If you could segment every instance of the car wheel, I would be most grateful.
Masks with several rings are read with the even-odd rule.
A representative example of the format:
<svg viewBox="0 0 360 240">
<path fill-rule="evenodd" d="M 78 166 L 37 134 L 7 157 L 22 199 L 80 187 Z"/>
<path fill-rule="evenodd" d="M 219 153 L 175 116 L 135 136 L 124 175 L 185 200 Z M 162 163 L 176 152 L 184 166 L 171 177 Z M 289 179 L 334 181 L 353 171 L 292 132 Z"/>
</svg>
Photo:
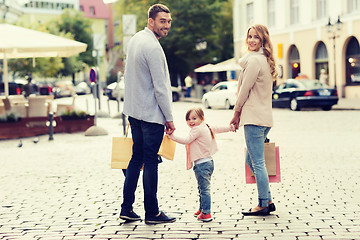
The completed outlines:
<svg viewBox="0 0 360 240">
<path fill-rule="evenodd" d="M 204 102 L 205 108 L 210 109 L 211 108 L 209 104 L 207 98 Z"/>
<path fill-rule="evenodd" d="M 290 101 L 290 109 L 293 111 L 299 111 L 300 109 L 299 105 L 298 107 L 298 103 L 296 99 L 297 98 L 292 98 Z"/>
<path fill-rule="evenodd" d="M 172 98 L 173 102 L 175 102 L 179 100 L 179 98 L 180 98 L 178 93 L 174 92 L 172 92 Z"/>
<path fill-rule="evenodd" d="M 231 105 L 228 99 L 226 99 L 225 104 L 225 108 L 227 109 L 231 109 Z"/>
<path fill-rule="evenodd" d="M 327 111 L 331 110 L 332 106 L 330 105 L 326 106 L 325 105 L 322 109 L 325 111 Z"/>
</svg>

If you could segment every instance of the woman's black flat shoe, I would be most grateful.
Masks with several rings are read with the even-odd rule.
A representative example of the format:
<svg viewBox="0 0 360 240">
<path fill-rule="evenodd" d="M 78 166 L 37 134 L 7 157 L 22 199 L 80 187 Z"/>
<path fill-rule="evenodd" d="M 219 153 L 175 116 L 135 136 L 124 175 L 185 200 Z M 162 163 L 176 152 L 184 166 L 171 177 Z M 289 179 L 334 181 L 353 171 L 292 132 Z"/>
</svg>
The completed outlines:
<svg viewBox="0 0 360 240">
<path fill-rule="evenodd" d="M 272 204 L 269 204 L 268 209 L 269 207 L 269 212 L 277 211 L 276 210 L 276 208 L 274 203 L 270 203 Z"/>
<path fill-rule="evenodd" d="M 270 210 L 269 207 L 267 207 L 258 211 L 252 212 L 251 210 L 253 209 L 251 209 L 247 212 L 243 212 L 241 213 L 245 216 L 265 216 L 270 214 Z"/>
</svg>

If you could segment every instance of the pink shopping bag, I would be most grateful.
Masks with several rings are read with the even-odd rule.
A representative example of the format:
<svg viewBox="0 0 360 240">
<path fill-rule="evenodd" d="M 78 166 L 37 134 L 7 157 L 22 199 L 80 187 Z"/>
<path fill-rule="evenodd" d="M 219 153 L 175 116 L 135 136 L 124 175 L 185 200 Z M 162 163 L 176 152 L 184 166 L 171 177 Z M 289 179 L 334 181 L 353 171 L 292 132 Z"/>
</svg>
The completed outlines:
<svg viewBox="0 0 360 240">
<path fill-rule="evenodd" d="M 276 146 L 275 149 L 275 159 L 272 158 L 274 157 L 268 157 L 266 156 L 270 156 L 265 153 L 265 160 L 266 162 L 270 162 L 275 160 L 276 165 L 275 169 L 276 173 L 276 175 L 269 174 L 269 182 L 272 183 L 281 182 L 280 160 L 279 150 L 279 146 Z M 256 183 L 256 180 L 252 172 L 246 163 L 245 164 L 245 176 L 246 184 L 249 184 Z M 272 164 L 267 164 L 267 167 L 271 165 L 274 165 Z M 246 149 L 245 152 L 246 154 Z"/>
</svg>

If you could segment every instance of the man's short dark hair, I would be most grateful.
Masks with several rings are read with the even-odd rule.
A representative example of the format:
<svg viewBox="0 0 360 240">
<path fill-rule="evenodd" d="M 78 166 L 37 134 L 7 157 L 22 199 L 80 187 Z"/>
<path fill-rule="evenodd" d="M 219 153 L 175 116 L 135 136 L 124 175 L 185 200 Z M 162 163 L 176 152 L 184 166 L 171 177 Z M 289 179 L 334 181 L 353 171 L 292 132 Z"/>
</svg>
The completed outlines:
<svg viewBox="0 0 360 240">
<path fill-rule="evenodd" d="M 168 7 L 162 4 L 156 4 L 152 6 L 151 6 L 148 11 L 148 18 L 151 18 L 155 20 L 156 17 L 159 12 L 163 12 L 170 13 L 170 11 Z"/>
</svg>

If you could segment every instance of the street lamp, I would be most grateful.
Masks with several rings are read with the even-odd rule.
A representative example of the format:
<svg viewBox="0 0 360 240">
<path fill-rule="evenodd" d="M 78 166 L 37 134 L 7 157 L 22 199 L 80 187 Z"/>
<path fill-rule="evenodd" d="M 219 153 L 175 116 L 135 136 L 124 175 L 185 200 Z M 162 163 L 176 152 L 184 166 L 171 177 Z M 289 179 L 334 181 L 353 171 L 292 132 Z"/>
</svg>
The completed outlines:
<svg viewBox="0 0 360 240">
<path fill-rule="evenodd" d="M 338 21 L 333 24 L 332 25 L 331 20 L 329 17 L 329 21 L 327 25 L 326 25 L 328 33 L 330 34 L 330 39 L 333 39 L 333 47 L 334 55 L 333 53 L 334 58 L 333 61 L 334 61 L 333 65 L 334 69 L 334 86 L 335 90 L 337 88 L 336 79 L 336 38 L 340 36 L 337 33 L 341 31 L 342 27 L 342 23 L 340 19 L 340 16 L 338 16 Z"/>
</svg>

